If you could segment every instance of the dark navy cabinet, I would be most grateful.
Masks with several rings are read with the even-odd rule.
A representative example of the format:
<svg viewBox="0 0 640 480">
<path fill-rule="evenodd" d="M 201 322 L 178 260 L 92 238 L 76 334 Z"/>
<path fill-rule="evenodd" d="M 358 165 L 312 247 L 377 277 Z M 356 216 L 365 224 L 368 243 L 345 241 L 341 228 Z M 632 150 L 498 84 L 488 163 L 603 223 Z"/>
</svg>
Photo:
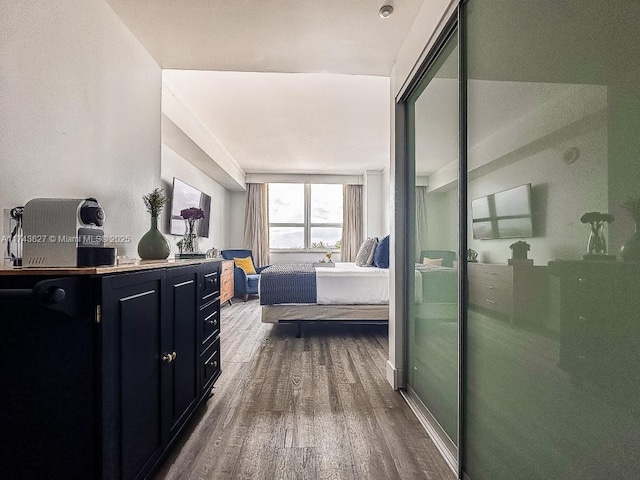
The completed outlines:
<svg viewBox="0 0 640 480">
<path fill-rule="evenodd" d="M 192 264 L 162 264 L 156 268 L 127 272 L 104 268 L 105 273 L 60 276 L 40 275 L 0 275 L 0 338 L 4 346 L 4 359 L 0 359 L 0 432 L 0 468 L 8 478 L 123 479 L 148 478 L 198 406 L 209 397 L 213 384 L 220 374 L 219 277 L 221 262 L 207 262 Z"/>
</svg>

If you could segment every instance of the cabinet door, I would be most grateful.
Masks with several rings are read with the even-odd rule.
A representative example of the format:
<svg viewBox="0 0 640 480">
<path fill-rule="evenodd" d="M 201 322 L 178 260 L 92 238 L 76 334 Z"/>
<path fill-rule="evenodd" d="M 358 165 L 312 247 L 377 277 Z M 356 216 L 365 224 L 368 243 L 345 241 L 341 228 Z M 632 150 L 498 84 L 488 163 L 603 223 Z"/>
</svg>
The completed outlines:
<svg viewBox="0 0 640 480">
<path fill-rule="evenodd" d="M 41 277 L 8 275 L 0 277 L 0 288 L 5 297 L 0 301 L 0 337 L 2 345 L 0 362 L 0 479 L 25 480 L 63 478 L 67 480 L 85 480 L 96 478 L 96 441 L 99 437 L 94 419 L 96 410 L 95 393 L 99 387 L 94 362 L 96 351 L 94 340 L 97 328 L 93 300 L 93 280 L 86 277 L 53 278 L 43 281 Z M 52 303 L 36 301 L 30 296 L 21 297 L 10 293 L 32 288 L 43 293 L 51 288 L 62 288 L 66 294 L 63 300 Z"/>
<path fill-rule="evenodd" d="M 164 313 L 164 270 L 153 271 L 104 277 L 102 293 L 103 379 L 103 476 L 107 479 L 130 479 L 143 477 L 158 459 L 162 452 L 164 444 L 161 423 L 161 370 L 163 363 L 160 357 L 161 347 L 161 326 Z"/>
<path fill-rule="evenodd" d="M 167 363 L 163 368 L 164 390 L 163 396 L 164 400 L 164 421 L 168 428 L 169 439 L 173 437 L 184 423 L 188 415 L 196 406 L 198 399 L 198 360 L 199 356 L 198 341 L 198 266 L 182 267 L 167 270 L 167 314 L 163 328 L 163 355 L 172 355 L 173 360 Z"/>
</svg>

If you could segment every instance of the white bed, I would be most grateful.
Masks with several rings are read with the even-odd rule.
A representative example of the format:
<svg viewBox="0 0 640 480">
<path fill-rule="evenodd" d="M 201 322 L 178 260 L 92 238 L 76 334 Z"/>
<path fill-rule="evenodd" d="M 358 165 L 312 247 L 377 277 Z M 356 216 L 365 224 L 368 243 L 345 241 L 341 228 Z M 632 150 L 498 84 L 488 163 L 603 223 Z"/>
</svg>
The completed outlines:
<svg viewBox="0 0 640 480">
<path fill-rule="evenodd" d="M 300 321 L 329 321 L 372 322 L 376 323 L 387 322 L 389 317 L 389 270 L 375 267 L 359 267 L 354 263 L 336 262 L 334 267 L 316 267 L 316 279 L 317 299 L 315 304 L 286 303 L 262 306 L 262 322 L 269 323 Z"/>
</svg>

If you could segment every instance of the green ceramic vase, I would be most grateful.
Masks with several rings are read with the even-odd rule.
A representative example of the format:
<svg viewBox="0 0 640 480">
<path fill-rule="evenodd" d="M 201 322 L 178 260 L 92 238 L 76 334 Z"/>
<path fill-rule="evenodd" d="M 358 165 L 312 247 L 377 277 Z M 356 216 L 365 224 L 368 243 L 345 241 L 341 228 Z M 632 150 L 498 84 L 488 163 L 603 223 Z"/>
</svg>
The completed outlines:
<svg viewBox="0 0 640 480">
<path fill-rule="evenodd" d="M 144 260 L 157 260 L 166 259 L 170 253 L 170 245 L 162 233 L 158 230 L 157 225 L 158 217 L 151 217 L 151 228 L 140 240 L 137 248 L 139 257 Z"/>
</svg>

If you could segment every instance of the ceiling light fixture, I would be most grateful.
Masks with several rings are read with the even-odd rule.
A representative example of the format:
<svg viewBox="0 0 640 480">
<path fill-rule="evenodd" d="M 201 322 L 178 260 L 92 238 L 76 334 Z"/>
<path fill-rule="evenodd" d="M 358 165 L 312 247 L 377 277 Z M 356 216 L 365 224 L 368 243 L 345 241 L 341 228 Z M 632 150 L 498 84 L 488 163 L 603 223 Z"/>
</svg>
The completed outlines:
<svg viewBox="0 0 640 480">
<path fill-rule="evenodd" d="M 380 8 L 379 13 L 380 18 L 385 18 L 389 17 L 392 13 L 394 8 L 390 5 L 384 5 Z"/>
</svg>

